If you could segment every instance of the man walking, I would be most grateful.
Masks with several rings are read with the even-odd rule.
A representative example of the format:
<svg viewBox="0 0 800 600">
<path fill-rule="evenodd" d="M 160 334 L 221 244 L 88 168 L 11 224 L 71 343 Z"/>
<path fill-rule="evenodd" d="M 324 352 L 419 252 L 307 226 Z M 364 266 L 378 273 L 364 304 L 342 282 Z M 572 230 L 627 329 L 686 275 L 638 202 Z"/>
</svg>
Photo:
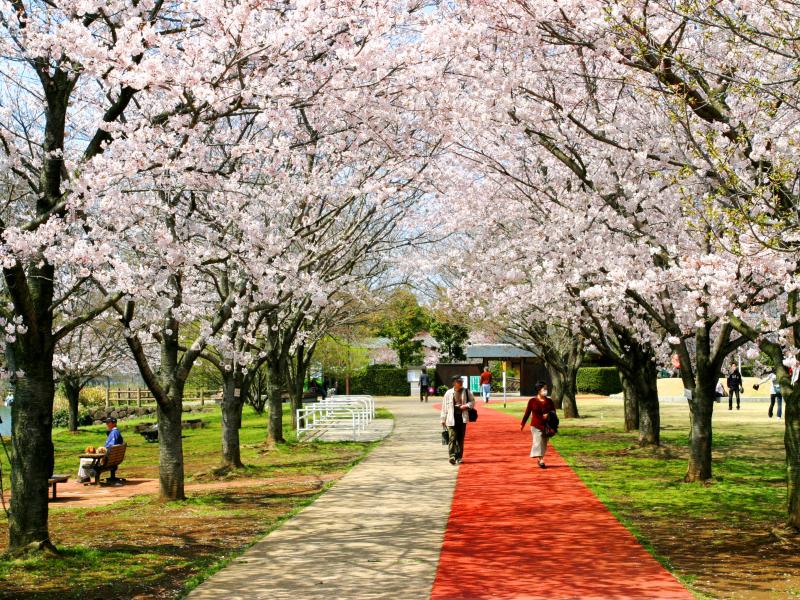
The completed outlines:
<svg viewBox="0 0 800 600">
<path fill-rule="evenodd" d="M 480 376 L 480 381 L 482 396 L 485 403 L 489 402 L 490 398 L 492 375 L 490 371 L 488 366 L 483 368 L 484 369 Z"/>
<path fill-rule="evenodd" d="M 440 416 L 442 427 L 448 431 L 449 463 L 454 464 L 459 464 L 463 462 L 464 443 L 469 409 L 474 408 L 474 398 L 470 391 L 464 387 L 462 378 L 455 375 L 452 379 L 453 386 L 444 394 Z"/>
<path fill-rule="evenodd" d="M 728 387 L 729 410 L 733 410 L 733 397 L 735 392 L 736 400 L 736 407 L 738 411 L 740 408 L 740 392 L 743 391 L 742 382 L 742 377 L 739 371 L 737 364 L 733 362 L 732 369 L 726 380 Z"/>
<path fill-rule="evenodd" d="M 425 369 L 423 369 L 420 376 L 419 382 L 420 402 L 428 402 L 429 394 L 430 379 Z"/>
</svg>

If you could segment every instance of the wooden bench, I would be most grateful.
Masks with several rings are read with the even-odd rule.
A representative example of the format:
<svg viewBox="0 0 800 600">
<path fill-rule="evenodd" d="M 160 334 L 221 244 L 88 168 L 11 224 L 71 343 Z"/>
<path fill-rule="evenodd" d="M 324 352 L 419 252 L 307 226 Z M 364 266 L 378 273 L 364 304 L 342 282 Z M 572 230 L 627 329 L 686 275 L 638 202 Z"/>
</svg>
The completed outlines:
<svg viewBox="0 0 800 600">
<path fill-rule="evenodd" d="M 94 470 L 94 484 L 99 486 L 101 473 L 105 471 L 110 472 L 110 476 L 106 480 L 107 483 L 119 483 L 126 480 L 116 477 L 116 472 L 119 465 L 123 462 L 127 446 L 125 443 L 120 445 L 111 446 L 105 454 L 87 454 L 81 455 L 81 458 L 90 458 L 94 461 L 88 468 Z"/>
<path fill-rule="evenodd" d="M 48 483 L 52 489 L 52 500 L 56 500 L 57 496 L 56 487 L 58 483 L 64 483 L 68 481 L 68 475 L 58 474 L 52 474 L 48 479 Z"/>
</svg>

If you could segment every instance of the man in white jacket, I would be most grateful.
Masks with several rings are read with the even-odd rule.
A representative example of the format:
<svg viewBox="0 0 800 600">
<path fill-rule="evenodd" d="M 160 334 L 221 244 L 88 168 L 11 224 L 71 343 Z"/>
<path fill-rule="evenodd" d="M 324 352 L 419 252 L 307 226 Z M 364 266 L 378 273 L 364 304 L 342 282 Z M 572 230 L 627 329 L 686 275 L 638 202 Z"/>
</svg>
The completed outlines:
<svg viewBox="0 0 800 600">
<path fill-rule="evenodd" d="M 440 414 L 440 420 L 442 425 L 448 432 L 450 464 L 460 464 L 463 460 L 464 442 L 468 418 L 468 410 L 474 408 L 475 402 L 474 397 L 468 389 L 464 388 L 463 379 L 459 376 L 452 377 L 453 387 L 445 393 Z"/>
</svg>

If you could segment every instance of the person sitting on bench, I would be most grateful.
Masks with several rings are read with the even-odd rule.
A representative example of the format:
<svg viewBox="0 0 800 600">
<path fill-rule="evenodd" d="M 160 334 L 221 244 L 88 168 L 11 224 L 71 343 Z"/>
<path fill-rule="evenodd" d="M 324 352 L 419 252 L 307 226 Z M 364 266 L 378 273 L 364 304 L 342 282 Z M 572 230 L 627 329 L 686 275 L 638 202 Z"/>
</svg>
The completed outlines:
<svg viewBox="0 0 800 600">
<path fill-rule="evenodd" d="M 108 433 L 104 446 L 106 451 L 113 446 L 124 444 L 122 436 L 116 425 L 118 419 L 111 417 L 104 420 Z M 93 463 L 93 459 L 89 458 L 81 458 L 78 474 L 78 481 L 81 483 L 89 482 L 94 474 L 93 470 L 89 468 Z"/>
</svg>

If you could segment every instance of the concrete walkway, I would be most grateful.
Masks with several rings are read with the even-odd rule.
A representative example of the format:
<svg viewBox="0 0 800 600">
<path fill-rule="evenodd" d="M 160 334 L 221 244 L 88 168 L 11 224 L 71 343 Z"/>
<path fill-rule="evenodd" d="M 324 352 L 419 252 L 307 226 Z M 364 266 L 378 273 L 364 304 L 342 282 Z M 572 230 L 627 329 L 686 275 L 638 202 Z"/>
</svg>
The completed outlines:
<svg viewBox="0 0 800 600">
<path fill-rule="evenodd" d="M 429 599 L 436 571 L 458 470 L 448 463 L 446 449 L 441 446 L 438 413 L 428 404 L 409 399 L 380 401 L 396 418 L 393 435 L 315 502 L 188 595 L 191 600 L 228 599 L 375 599 Z"/>
</svg>

